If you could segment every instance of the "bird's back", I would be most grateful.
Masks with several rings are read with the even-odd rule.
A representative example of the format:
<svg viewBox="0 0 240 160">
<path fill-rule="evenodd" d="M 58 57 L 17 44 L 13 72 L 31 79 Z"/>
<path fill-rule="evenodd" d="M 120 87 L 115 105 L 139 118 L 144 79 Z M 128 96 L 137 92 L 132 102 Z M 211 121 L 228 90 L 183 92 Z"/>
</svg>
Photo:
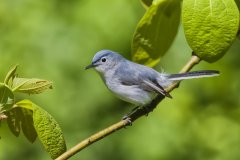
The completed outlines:
<svg viewBox="0 0 240 160">
<path fill-rule="evenodd" d="M 157 76 L 158 78 L 159 73 L 153 69 L 130 61 L 127 60 L 120 64 L 120 65 L 116 70 L 114 74 L 118 79 L 127 85 L 131 85 L 138 84 L 144 80 L 156 81 Z"/>
</svg>

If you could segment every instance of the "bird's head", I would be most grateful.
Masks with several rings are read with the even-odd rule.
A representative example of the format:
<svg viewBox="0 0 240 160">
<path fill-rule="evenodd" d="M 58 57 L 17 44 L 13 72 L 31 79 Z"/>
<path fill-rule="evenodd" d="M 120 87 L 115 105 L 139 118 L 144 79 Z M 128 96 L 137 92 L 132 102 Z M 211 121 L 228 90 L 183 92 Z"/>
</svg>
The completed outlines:
<svg viewBox="0 0 240 160">
<path fill-rule="evenodd" d="M 103 73 L 104 73 L 112 69 L 124 59 L 121 55 L 115 52 L 108 50 L 102 50 L 98 52 L 93 56 L 92 63 L 86 67 L 84 68 L 86 69 L 93 68 L 97 70 L 98 72 Z"/>
</svg>

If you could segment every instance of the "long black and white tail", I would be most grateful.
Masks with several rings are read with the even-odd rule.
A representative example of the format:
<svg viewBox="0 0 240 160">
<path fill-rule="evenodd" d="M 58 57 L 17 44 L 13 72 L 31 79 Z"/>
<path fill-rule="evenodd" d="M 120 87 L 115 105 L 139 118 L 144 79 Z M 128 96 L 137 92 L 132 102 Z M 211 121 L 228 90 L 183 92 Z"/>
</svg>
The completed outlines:
<svg viewBox="0 0 240 160">
<path fill-rule="evenodd" d="M 179 74 L 171 74 L 167 76 L 168 79 L 174 81 L 178 81 L 186 79 L 200 78 L 209 77 L 218 76 L 220 74 L 219 71 L 213 70 L 203 70 L 201 71 L 196 71 Z"/>
</svg>

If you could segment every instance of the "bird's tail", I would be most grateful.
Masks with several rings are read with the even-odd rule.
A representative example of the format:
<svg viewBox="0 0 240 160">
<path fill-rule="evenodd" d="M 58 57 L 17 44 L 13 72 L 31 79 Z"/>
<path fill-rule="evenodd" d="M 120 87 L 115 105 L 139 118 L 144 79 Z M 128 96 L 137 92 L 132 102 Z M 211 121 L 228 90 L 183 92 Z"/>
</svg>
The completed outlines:
<svg viewBox="0 0 240 160">
<path fill-rule="evenodd" d="M 200 78 L 209 77 L 218 76 L 220 74 L 219 71 L 213 70 L 204 70 L 200 71 L 196 71 L 183 73 L 175 74 L 171 74 L 167 76 L 168 80 L 177 81 L 183 80 L 186 79 Z"/>
</svg>

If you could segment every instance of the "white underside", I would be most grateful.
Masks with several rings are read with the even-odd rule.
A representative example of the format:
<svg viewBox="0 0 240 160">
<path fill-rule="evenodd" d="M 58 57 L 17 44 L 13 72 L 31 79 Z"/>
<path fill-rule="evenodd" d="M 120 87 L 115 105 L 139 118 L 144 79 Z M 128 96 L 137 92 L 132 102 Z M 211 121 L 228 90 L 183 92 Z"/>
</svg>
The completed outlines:
<svg viewBox="0 0 240 160">
<path fill-rule="evenodd" d="M 157 94 L 153 92 L 148 92 L 144 90 L 143 90 L 136 85 L 130 85 L 132 86 L 126 85 L 124 85 L 117 83 L 119 85 L 113 84 L 109 85 L 107 84 L 108 87 L 110 91 L 112 91 L 115 95 L 121 99 L 130 103 L 132 103 L 136 105 L 141 106 L 148 104 L 155 98 Z"/>
</svg>

